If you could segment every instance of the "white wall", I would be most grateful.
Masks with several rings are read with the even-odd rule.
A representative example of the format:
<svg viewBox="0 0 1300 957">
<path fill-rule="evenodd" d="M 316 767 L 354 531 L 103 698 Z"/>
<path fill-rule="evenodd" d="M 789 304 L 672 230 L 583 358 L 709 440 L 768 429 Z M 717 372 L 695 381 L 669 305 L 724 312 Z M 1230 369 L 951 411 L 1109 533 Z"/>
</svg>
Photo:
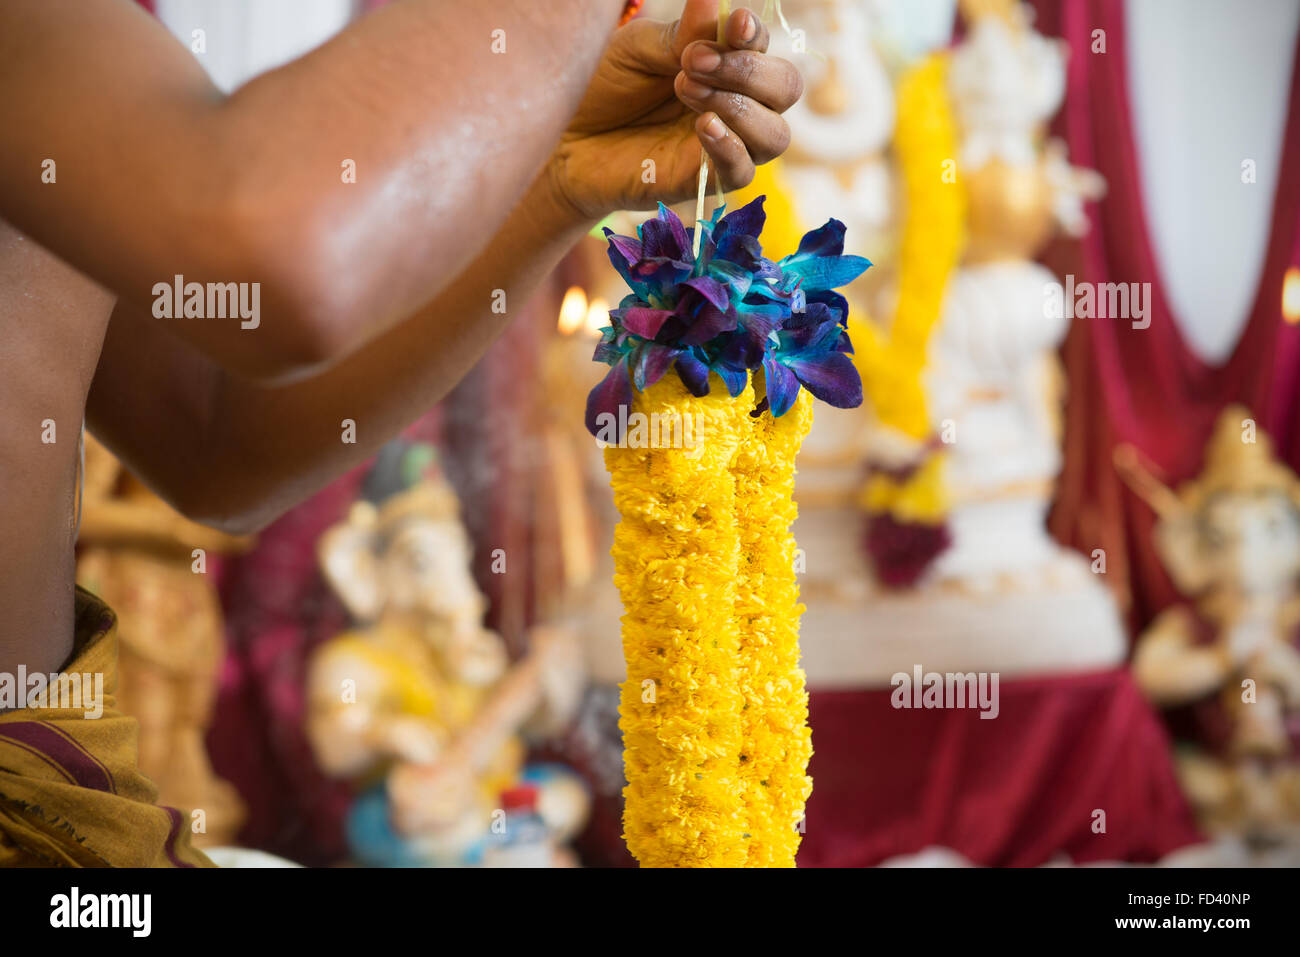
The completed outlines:
<svg viewBox="0 0 1300 957">
<path fill-rule="evenodd" d="M 219 87 L 228 91 L 255 75 L 280 65 L 314 48 L 342 28 L 351 18 L 356 0 L 157 0 L 158 16 L 169 29 L 190 47 L 195 28 L 206 32 L 206 52 L 196 56 Z"/>
<path fill-rule="evenodd" d="M 1204 358 L 1218 362 L 1233 350 L 1253 302 L 1265 257 L 1279 169 L 1296 32 L 1300 24 L 1300 0 L 1129 0 L 1125 7 L 1131 97 L 1147 221 L 1165 289 L 1188 344 Z M 1242 160 L 1255 160 L 1257 181 L 1251 186 L 1241 183 Z"/>
</svg>

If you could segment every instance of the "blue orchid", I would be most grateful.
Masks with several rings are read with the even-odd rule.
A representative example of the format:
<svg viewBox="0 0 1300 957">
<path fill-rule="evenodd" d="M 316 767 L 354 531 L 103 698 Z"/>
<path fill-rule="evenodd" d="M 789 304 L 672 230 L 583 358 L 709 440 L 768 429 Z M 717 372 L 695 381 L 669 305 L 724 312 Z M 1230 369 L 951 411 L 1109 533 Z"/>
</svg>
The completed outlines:
<svg viewBox="0 0 1300 957">
<path fill-rule="evenodd" d="M 843 255 L 845 226 L 836 219 L 805 235 L 795 253 L 776 262 L 763 256 L 759 238 L 765 224 L 764 196 L 725 216 L 722 208 L 697 226 L 702 232 L 699 258 L 693 253 L 694 229 L 687 229 L 673 212 L 661 204 L 657 216 L 639 225 L 636 237 L 618 236 L 606 228 L 610 260 L 632 291 L 614 311 L 592 358 L 612 367 L 587 398 L 586 425 L 596 435 L 601 414 L 611 414 L 617 422 L 619 407 L 632 404 L 634 390 L 645 390 L 673 368 L 694 396 L 708 395 L 710 373 L 717 374 L 733 397 L 742 393 L 752 371 L 763 368 L 768 390 L 767 406 L 776 417 L 789 410 L 801 387 L 836 407 L 854 407 L 862 401 L 861 381 L 847 354 L 852 350 L 845 330 L 849 305 L 834 289 L 853 280 L 871 265 L 865 258 Z"/>
</svg>

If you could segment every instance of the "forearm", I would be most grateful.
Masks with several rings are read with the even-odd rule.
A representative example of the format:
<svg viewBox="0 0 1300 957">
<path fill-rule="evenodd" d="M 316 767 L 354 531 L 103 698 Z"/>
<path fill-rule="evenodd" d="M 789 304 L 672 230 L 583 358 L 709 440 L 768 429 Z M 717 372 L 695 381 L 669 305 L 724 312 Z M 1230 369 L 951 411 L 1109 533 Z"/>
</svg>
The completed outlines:
<svg viewBox="0 0 1300 957">
<path fill-rule="evenodd" d="M 545 176 L 538 179 L 492 242 L 445 292 L 412 316 L 326 372 L 290 385 L 264 385 L 234 376 L 156 330 L 139 313 L 124 308 L 114 315 L 90 397 L 88 424 L 143 479 L 190 517 L 237 532 L 259 528 L 377 451 L 381 445 L 443 398 L 517 315 L 535 287 L 591 225 L 555 196 Z M 355 444 L 342 442 L 344 419 L 355 422 Z M 506 312 L 493 312 L 498 290 L 505 291 Z"/>
<path fill-rule="evenodd" d="M 619 0 L 501 0 L 489 4 L 403 0 L 364 18 L 325 46 L 224 98 L 212 87 L 188 51 L 124 2 L 78 4 L 70 0 L 6 0 L 0 24 L 0 94 L 8 114 L 0 143 L 0 215 L 136 306 L 151 306 L 154 285 L 182 274 L 189 282 L 260 282 L 263 321 L 257 330 L 241 330 L 238 322 L 172 320 L 175 332 L 224 364 L 256 374 L 342 355 L 428 301 L 479 252 L 472 237 L 492 235 L 545 162 L 582 95 L 621 5 Z M 44 160 L 56 161 L 57 182 L 41 183 Z M 346 160 L 355 162 L 355 184 L 342 177 Z"/>
</svg>

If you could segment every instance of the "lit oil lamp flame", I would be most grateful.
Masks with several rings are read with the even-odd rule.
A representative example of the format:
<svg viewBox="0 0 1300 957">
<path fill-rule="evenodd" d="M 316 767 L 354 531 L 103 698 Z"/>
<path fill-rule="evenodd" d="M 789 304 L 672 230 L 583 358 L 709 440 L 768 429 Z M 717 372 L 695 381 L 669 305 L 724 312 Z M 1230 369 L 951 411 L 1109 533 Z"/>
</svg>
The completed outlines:
<svg viewBox="0 0 1300 957">
<path fill-rule="evenodd" d="M 1282 312 L 1284 320 L 1288 323 L 1293 325 L 1300 321 L 1300 268 L 1293 266 L 1287 270 L 1284 279 L 1282 293 Z"/>
<path fill-rule="evenodd" d="M 566 293 L 563 299 L 558 319 L 557 328 L 562 335 L 570 335 L 582 328 L 588 317 L 589 307 L 588 300 L 585 292 L 581 287 L 573 286 Z"/>
<path fill-rule="evenodd" d="M 609 312 L 609 304 L 603 299 L 598 298 L 591 300 L 586 316 L 585 328 L 587 332 L 594 336 L 598 336 L 602 328 L 610 325 Z"/>
</svg>

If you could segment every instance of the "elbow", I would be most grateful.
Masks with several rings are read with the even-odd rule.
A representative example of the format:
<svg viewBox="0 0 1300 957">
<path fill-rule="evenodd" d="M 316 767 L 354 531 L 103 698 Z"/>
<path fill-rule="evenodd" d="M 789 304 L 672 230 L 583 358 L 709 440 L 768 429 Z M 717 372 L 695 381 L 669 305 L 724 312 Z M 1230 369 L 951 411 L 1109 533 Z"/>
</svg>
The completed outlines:
<svg viewBox="0 0 1300 957">
<path fill-rule="evenodd" d="M 228 448 L 218 440 L 212 447 L 204 450 L 203 461 L 191 463 L 183 472 L 170 474 L 155 486 L 157 491 L 184 520 L 230 538 L 233 551 L 234 540 L 258 534 L 280 517 L 287 507 L 276 494 L 263 469 L 257 467 L 245 450 Z"/>
<path fill-rule="evenodd" d="M 184 518 L 233 540 L 244 539 L 262 532 L 280 516 L 278 511 L 255 502 L 240 502 L 227 495 L 206 495 L 200 490 L 189 490 L 179 496 L 172 497 L 171 504 Z"/>
<path fill-rule="evenodd" d="M 228 215 L 234 263 L 225 270 L 239 275 L 238 332 L 231 337 L 236 343 L 225 356 L 215 356 L 228 371 L 263 384 L 283 384 L 307 377 L 333 365 L 360 346 L 378 304 L 363 293 L 365 257 L 350 254 L 339 234 L 343 231 L 325 224 L 322 213 L 309 214 L 281 201 L 234 198 Z"/>
</svg>

